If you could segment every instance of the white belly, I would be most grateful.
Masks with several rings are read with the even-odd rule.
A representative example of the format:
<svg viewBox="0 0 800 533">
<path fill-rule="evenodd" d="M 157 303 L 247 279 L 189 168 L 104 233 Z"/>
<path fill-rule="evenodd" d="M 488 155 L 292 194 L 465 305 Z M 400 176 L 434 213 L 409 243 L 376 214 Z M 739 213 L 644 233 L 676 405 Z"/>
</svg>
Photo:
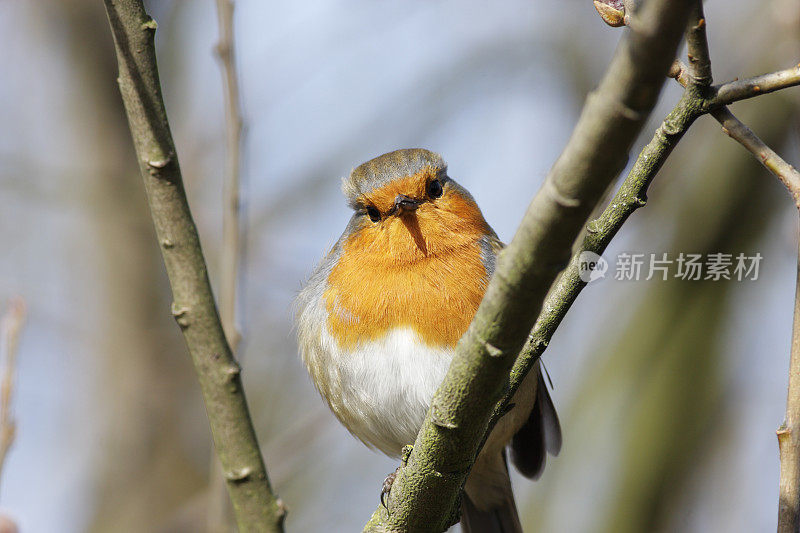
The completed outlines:
<svg viewBox="0 0 800 533">
<path fill-rule="evenodd" d="M 444 377 L 454 353 L 453 349 L 427 347 L 412 330 L 406 328 L 394 329 L 380 339 L 363 343 L 352 351 L 341 349 L 325 328 L 322 328 L 320 343 L 317 348 L 319 352 L 310 356 L 321 358 L 329 381 L 328 391 L 320 389 L 336 415 L 349 430 L 361 440 L 391 456 L 399 455 L 403 446 L 413 443 L 427 411 L 431 398 Z"/>
</svg>

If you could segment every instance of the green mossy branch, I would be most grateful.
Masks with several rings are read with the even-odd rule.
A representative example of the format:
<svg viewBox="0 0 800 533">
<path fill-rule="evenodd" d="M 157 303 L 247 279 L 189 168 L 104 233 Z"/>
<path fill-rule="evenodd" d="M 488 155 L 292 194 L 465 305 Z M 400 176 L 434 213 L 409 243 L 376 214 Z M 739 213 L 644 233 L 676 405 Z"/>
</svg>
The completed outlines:
<svg viewBox="0 0 800 533">
<path fill-rule="evenodd" d="M 475 423 L 469 417 L 482 412 L 486 402 L 475 401 L 470 394 L 492 397 L 497 390 L 496 380 L 487 377 L 487 368 L 492 368 L 492 377 L 507 359 L 509 344 L 493 344 L 489 339 L 506 340 L 516 338 L 517 332 L 507 328 L 519 325 L 507 322 L 515 317 L 522 323 L 528 317 L 515 303 L 522 301 L 533 309 L 542 293 L 525 290 L 545 278 L 558 263 L 558 252 L 568 253 L 562 233 L 577 211 L 588 206 L 586 200 L 597 198 L 588 190 L 592 182 L 601 184 L 605 169 L 597 169 L 598 159 L 623 146 L 616 138 L 594 136 L 594 151 L 570 151 L 579 141 L 587 123 L 583 121 L 595 98 L 602 97 L 602 88 L 590 97 L 575 134 L 529 209 L 515 240 L 530 240 L 526 256 L 500 260 L 499 264 L 513 264 L 510 273 L 499 268 L 495 277 L 506 278 L 490 287 L 481 309 L 492 298 L 497 306 L 509 305 L 508 309 L 482 314 L 481 310 L 459 346 L 462 358 L 454 360 L 447 379 L 438 392 L 412 453 L 403 464 L 397 477 L 409 486 L 399 489 L 397 479 L 392 489 L 388 510 L 379 508 L 370 519 L 364 531 L 437 531 L 457 520 L 458 494 L 451 491 L 457 483 L 462 483 L 473 458 L 463 452 L 473 444 Z M 555 331 L 586 283 L 580 279 L 579 263 L 582 252 L 602 253 L 632 213 L 646 204 L 648 187 L 671 152 L 697 118 L 709 112 L 718 119 L 726 113 L 725 104 L 800 84 L 800 66 L 746 80 L 711 86 L 712 78 L 701 3 L 693 2 L 669 7 L 674 10 L 692 8 L 691 24 L 686 29 L 690 52 L 691 72 L 672 72 L 687 89 L 640 154 L 622 185 L 601 216 L 587 224 L 585 237 L 547 296 L 533 329 L 511 370 L 504 391 L 504 400 L 496 405 L 488 425 L 489 430 L 505 411 L 505 406 L 528 372 L 546 349 Z M 558 168 L 563 161 L 573 162 L 576 179 L 586 179 L 585 198 L 572 192 L 579 188 L 560 187 Z M 626 23 L 652 37 L 654 28 L 642 23 L 644 12 L 639 18 L 627 16 Z M 549 197 L 550 205 L 532 213 L 540 197 Z M 646 61 L 639 46 L 636 60 Z M 573 158 L 586 157 L 583 167 Z M 658 10 L 651 1 L 644 9 Z M 560 250 L 545 249 L 544 241 Z M 526 284 L 525 275 L 538 280 Z M 512 243 L 506 254 L 517 252 Z M 606 79 L 614 72 L 613 62 Z M 742 139 L 733 137 L 753 151 Z M 661 16 L 678 14 L 661 11 Z M 540 235 L 543 227 L 550 235 Z"/>
<path fill-rule="evenodd" d="M 530 336 L 511 371 L 507 399 L 511 397 L 527 374 L 546 349 L 553 335 L 579 294 L 587 284 L 580 278 L 580 256 L 585 252 L 592 252 L 601 255 L 622 226 L 635 211 L 646 204 L 648 187 L 670 154 L 697 117 L 702 114 L 703 98 L 694 90 L 688 90 L 658 128 L 650 142 L 644 147 L 626 178 L 601 215 L 587 225 L 585 238 L 574 253 L 569 264 L 549 294 Z M 493 418 L 497 419 L 503 408 L 499 406 Z"/>
<path fill-rule="evenodd" d="M 702 4 L 698 2 L 694 7 L 686 33 L 690 60 L 689 68 L 676 61 L 669 74 L 686 87 L 682 97 L 658 128 L 650 142 L 644 147 L 623 183 L 601 215 L 586 226 L 586 235 L 575 251 L 568 266 L 549 294 L 528 340 L 511 372 L 505 402 L 496 408 L 490 427 L 498 420 L 504 409 L 503 405 L 509 401 L 527 373 L 546 350 L 553 335 L 579 294 L 587 284 L 580 277 L 580 257 L 585 251 L 601 255 L 622 226 L 634 211 L 646 204 L 648 187 L 676 145 L 697 118 L 708 113 L 720 122 L 727 133 L 756 155 L 759 161 L 781 179 L 796 199 L 800 190 L 800 179 L 795 178 L 797 172 L 765 145 L 745 126 L 737 121 L 727 109 L 721 105 L 718 90 L 722 89 L 727 98 L 746 99 L 800 84 L 800 66 L 746 80 L 727 83 L 716 87 L 711 86 L 712 76 Z M 770 90 L 753 90 L 753 80 L 772 80 L 764 85 Z M 724 89 L 734 84 L 738 89 Z"/>
<path fill-rule="evenodd" d="M 147 15 L 141 0 L 104 0 L 115 44 L 119 69 L 119 84 L 155 228 L 173 293 L 172 313 L 183 333 L 198 376 L 217 454 L 220 459 L 240 532 L 281 532 L 285 509 L 272 492 L 246 402 L 239 369 L 224 334 L 210 285 L 199 238 L 184 191 L 181 173 L 162 98 L 154 46 L 155 22 Z"/>
<path fill-rule="evenodd" d="M 480 445 L 494 409 L 507 387 L 508 373 L 529 334 L 551 284 L 570 258 L 571 246 L 606 188 L 624 167 L 632 145 L 655 104 L 684 29 L 691 4 L 689 0 L 650 0 L 631 16 L 630 30 L 626 32 L 598 89 L 590 95 L 569 142 L 530 205 L 513 240 L 498 258 L 497 268 L 471 326 L 460 341 L 446 378 L 436 393 L 408 460 L 399 470 L 387 502 L 388 509 L 378 508 L 364 531 L 443 531 L 457 520 L 460 492 Z"/>
</svg>

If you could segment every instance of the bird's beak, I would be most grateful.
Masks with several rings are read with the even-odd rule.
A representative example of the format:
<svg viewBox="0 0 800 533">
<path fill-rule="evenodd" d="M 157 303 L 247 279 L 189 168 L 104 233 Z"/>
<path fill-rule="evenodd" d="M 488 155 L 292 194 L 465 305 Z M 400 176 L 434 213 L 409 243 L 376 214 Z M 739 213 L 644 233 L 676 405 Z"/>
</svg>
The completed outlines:
<svg viewBox="0 0 800 533">
<path fill-rule="evenodd" d="M 411 212 L 416 210 L 419 206 L 420 202 L 416 200 L 405 195 L 400 194 L 396 196 L 394 203 L 393 213 L 401 214 L 405 212 Z"/>
</svg>

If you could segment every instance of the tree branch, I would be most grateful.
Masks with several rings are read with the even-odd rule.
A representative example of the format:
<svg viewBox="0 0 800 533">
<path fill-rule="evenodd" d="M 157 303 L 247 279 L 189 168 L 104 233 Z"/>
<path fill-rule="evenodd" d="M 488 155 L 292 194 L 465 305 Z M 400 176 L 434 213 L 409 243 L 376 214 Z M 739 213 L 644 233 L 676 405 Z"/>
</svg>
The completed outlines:
<svg viewBox="0 0 800 533">
<path fill-rule="evenodd" d="M 141 0 L 104 0 L 115 44 L 119 69 L 119 83 L 156 231 L 173 293 L 172 313 L 181 329 L 192 357 L 203 395 L 216 450 L 220 458 L 240 531 L 282 531 L 284 509 L 272 492 L 249 413 L 241 381 L 240 369 L 226 340 L 213 297 L 197 231 L 187 202 L 177 157 L 162 98 L 153 42 L 156 24 L 146 13 Z"/>
<path fill-rule="evenodd" d="M 796 533 L 800 528 L 800 248 L 798 251 L 797 276 L 788 383 L 786 412 L 784 422 L 777 431 L 781 468 L 780 475 L 778 529 L 779 533 Z M 760 139 L 743 123 L 736 118 L 726 107 L 712 111 L 712 115 L 723 125 L 723 131 L 747 149 L 771 172 L 782 182 L 793 199 L 796 207 L 800 210 L 800 173 L 784 160 Z"/>
<path fill-rule="evenodd" d="M 796 288 L 785 420 L 777 432 L 780 458 L 778 533 L 796 533 L 800 528 L 800 247 L 798 253 Z M 712 109 L 710 113 L 722 126 L 723 131 L 753 154 L 759 161 L 782 182 L 792 198 L 796 207 L 800 210 L 800 174 L 767 145 L 749 128 L 735 117 L 726 105 Z M 800 65 L 794 68 L 746 80 L 720 85 L 712 102 L 731 102 L 770 92 L 800 83 Z M 706 37 L 704 33 L 694 41 L 695 51 L 707 64 L 710 84 L 710 67 Z M 702 20 L 702 2 L 698 1 L 699 15 L 695 18 Z M 697 79 L 696 67 L 690 66 L 693 78 Z M 686 80 L 685 76 L 677 75 L 676 80 Z M 690 59 L 693 50 L 690 45 Z M 679 69 L 687 69 L 679 64 Z"/>
<path fill-rule="evenodd" d="M 462 487 L 478 449 L 495 405 L 501 399 L 511 366 L 524 343 L 553 280 L 569 259 L 571 245 L 607 186 L 624 166 L 631 146 L 653 108 L 687 21 L 689 0 L 649 0 L 632 16 L 630 28 L 625 34 L 598 90 L 589 97 L 571 138 L 530 205 L 513 240 L 498 258 L 497 268 L 471 326 L 460 341 L 446 378 L 435 394 L 413 449 L 398 473 L 387 502 L 388 510 L 379 507 L 365 528 L 369 531 L 443 531 L 457 519 L 457 505 Z"/>
<path fill-rule="evenodd" d="M 587 284 L 581 277 L 581 262 L 583 254 L 590 252 L 601 255 L 622 226 L 637 209 L 646 205 L 648 187 L 672 151 L 697 117 L 701 115 L 699 95 L 693 92 L 685 94 L 657 129 L 653 137 L 641 152 L 628 175 L 601 215 L 587 225 L 586 237 L 575 251 L 567 267 L 551 290 L 533 329 L 511 372 L 506 402 L 512 397 L 529 371 L 547 348 L 552 337 L 580 293 Z M 493 417 L 493 423 L 500 418 L 505 408 L 498 405 Z"/>
<path fill-rule="evenodd" d="M 800 84 L 800 65 L 793 68 L 745 80 L 727 83 L 715 88 L 716 96 L 711 100 L 710 113 L 723 127 L 723 131 L 753 154 L 761 163 L 781 181 L 793 199 L 796 207 L 800 210 L 800 173 L 784 160 L 743 123 L 736 118 L 724 104 Z M 781 463 L 778 527 L 779 533 L 796 533 L 800 528 L 800 246 L 798 252 L 797 275 L 786 411 L 785 420 L 777 432 Z M 695 5 L 687 34 L 690 64 L 689 68 L 677 61 L 671 70 L 670 75 L 689 90 L 694 87 L 706 88 L 711 82 L 711 66 L 705 29 L 702 2 L 698 0 Z M 612 206 L 620 200 L 614 199 Z"/>
<path fill-rule="evenodd" d="M 236 353 L 240 335 L 236 327 L 237 280 L 241 253 L 240 209 L 240 169 L 242 125 L 238 79 L 235 62 L 233 30 L 233 15 L 234 5 L 232 0 L 216 0 L 220 38 L 216 49 L 221 65 L 224 89 L 226 128 L 226 156 L 223 195 L 223 237 L 220 292 L 220 313 L 227 338 L 234 353 Z"/>
<path fill-rule="evenodd" d="M 778 529 L 780 533 L 794 533 L 800 530 L 800 248 L 798 254 L 797 275 L 788 385 L 785 420 L 777 432 L 781 466 L 780 479 Z M 768 146 L 749 128 L 735 117 L 725 106 L 710 113 L 723 125 L 723 131 L 747 149 L 771 172 L 781 181 L 793 199 L 795 206 L 800 210 L 800 173 L 784 160 Z"/>
<path fill-rule="evenodd" d="M 798 255 L 794 316 L 785 420 L 777 432 L 781 467 L 779 489 L 779 502 L 778 529 L 779 533 L 796 533 L 800 528 L 800 247 Z M 723 126 L 723 131 L 753 154 L 767 169 L 778 177 L 792 197 L 796 207 L 800 210 L 800 173 L 785 161 L 762 141 L 754 132 L 732 114 L 728 108 L 723 105 L 712 109 L 710 113 Z M 747 80 L 728 83 L 721 86 L 712 102 L 729 102 L 762 94 L 800 83 L 800 64 L 797 67 Z M 684 74 L 688 68 L 678 62 L 672 69 L 675 78 L 686 87 L 688 79 L 701 84 L 705 73 L 710 84 L 711 71 L 705 32 L 692 34 L 691 28 L 687 35 L 690 61 L 689 75 Z M 705 26 L 702 11 L 702 2 L 698 0 L 693 19 L 697 24 L 695 28 Z"/>
<path fill-rule="evenodd" d="M 580 277 L 581 257 L 586 251 L 601 255 L 622 226 L 636 209 L 645 205 L 647 189 L 666 159 L 696 118 L 709 111 L 704 102 L 705 88 L 712 82 L 710 58 L 705 35 L 705 26 L 702 6 L 699 1 L 695 6 L 687 31 L 689 53 L 695 58 L 692 69 L 676 61 L 670 72 L 686 89 L 681 99 L 656 131 L 654 136 L 641 152 L 625 180 L 600 217 L 587 224 L 586 237 L 574 253 L 569 265 L 550 292 L 528 340 L 511 372 L 505 402 L 495 409 L 490 427 L 503 415 L 504 407 L 516 391 L 529 370 L 546 350 L 553 335 L 579 294 L 587 284 Z M 787 182 L 798 183 L 795 170 L 759 140 L 757 145 L 753 139 L 745 140 L 741 129 L 728 122 L 731 127 L 732 136 L 748 149 L 758 147 L 758 159 L 769 169 L 777 169 Z M 719 120 L 727 118 L 725 107 L 709 112 Z"/>
<path fill-rule="evenodd" d="M 708 111 L 722 126 L 723 132 L 738 142 L 755 156 L 762 165 L 779 179 L 793 198 L 795 204 L 800 210 L 800 173 L 768 146 L 745 124 L 735 117 L 726 106 L 722 106 Z M 674 78 L 686 88 L 691 80 L 688 67 L 679 61 L 675 61 L 669 75 Z"/>
<path fill-rule="evenodd" d="M 722 126 L 724 132 L 753 154 L 759 162 L 780 180 L 792 197 L 796 207 L 800 208 L 800 173 L 760 139 L 750 128 L 734 116 L 726 106 L 710 113 Z"/>
<path fill-rule="evenodd" d="M 569 264 L 549 293 L 530 335 L 511 371 L 504 401 L 495 408 L 489 427 L 493 427 L 505 411 L 505 405 L 509 402 L 529 371 L 547 348 L 552 337 L 580 293 L 587 284 L 581 277 L 581 263 L 585 253 L 602 254 L 621 227 L 635 210 L 646 204 L 649 185 L 677 144 L 696 119 L 703 114 L 705 88 L 712 82 L 710 61 L 707 45 L 702 44 L 705 40 L 705 22 L 701 4 L 693 2 L 691 21 L 687 28 L 687 40 L 689 44 L 689 53 L 693 54 L 696 71 L 690 75 L 687 68 L 677 70 L 674 63 L 668 75 L 676 78 L 680 76 L 687 90 L 656 131 L 652 139 L 642 150 L 632 168 L 617 192 L 601 215 L 586 226 L 586 236 L 574 252 Z"/>
<path fill-rule="evenodd" d="M 800 85 L 800 64 L 794 67 L 771 73 L 742 80 L 735 80 L 714 87 L 716 94 L 709 102 L 710 107 L 716 107 L 730 104 L 742 100 L 794 86 Z"/>
<path fill-rule="evenodd" d="M 709 86 L 713 82 L 710 55 L 706 32 L 706 22 L 703 11 L 703 6 L 702 1 L 696 1 L 693 6 L 689 24 L 686 32 L 687 48 L 687 55 L 690 67 L 690 74 L 694 85 L 705 87 Z"/>
<path fill-rule="evenodd" d="M 223 183 L 223 225 L 219 300 L 220 316 L 223 328 L 234 357 L 238 356 L 238 345 L 241 337 L 236 320 L 239 267 L 241 254 L 240 205 L 240 170 L 242 123 L 238 78 L 236 69 L 233 21 L 234 4 L 232 0 L 216 0 L 219 40 L 215 50 L 218 57 L 222 74 L 226 123 L 226 138 L 225 169 Z M 209 532 L 230 531 L 233 518 L 221 465 L 215 453 L 211 459 L 207 521 Z"/>
<path fill-rule="evenodd" d="M 778 528 L 778 533 L 796 533 L 800 528 L 800 245 L 798 251 L 798 256 L 794 316 L 790 356 L 789 377 L 786 412 L 784 422 L 777 431 L 781 468 L 780 472 Z"/>
<path fill-rule="evenodd" d="M 20 298 L 15 298 L 8 304 L 8 308 L 0 323 L 0 360 L 3 364 L 2 377 L 0 383 L 0 474 L 2 472 L 6 457 L 16 437 L 16 423 L 13 416 L 11 407 L 14 389 L 14 380 L 16 372 L 16 360 L 19 337 L 25 320 L 26 311 L 24 301 Z"/>
</svg>

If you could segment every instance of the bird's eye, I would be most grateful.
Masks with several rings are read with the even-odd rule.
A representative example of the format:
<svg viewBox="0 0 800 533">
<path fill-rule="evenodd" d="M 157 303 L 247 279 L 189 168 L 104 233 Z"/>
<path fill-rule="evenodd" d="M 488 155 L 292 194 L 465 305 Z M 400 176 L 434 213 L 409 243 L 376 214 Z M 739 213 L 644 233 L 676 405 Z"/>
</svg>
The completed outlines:
<svg viewBox="0 0 800 533">
<path fill-rule="evenodd" d="M 440 197 L 443 193 L 443 189 L 441 183 L 438 179 L 434 179 L 428 183 L 427 189 L 427 193 L 429 197 L 434 199 Z"/>
<path fill-rule="evenodd" d="M 378 209 L 372 206 L 367 206 L 366 211 L 372 222 L 377 222 L 379 221 L 381 217 L 380 213 Z"/>
</svg>

